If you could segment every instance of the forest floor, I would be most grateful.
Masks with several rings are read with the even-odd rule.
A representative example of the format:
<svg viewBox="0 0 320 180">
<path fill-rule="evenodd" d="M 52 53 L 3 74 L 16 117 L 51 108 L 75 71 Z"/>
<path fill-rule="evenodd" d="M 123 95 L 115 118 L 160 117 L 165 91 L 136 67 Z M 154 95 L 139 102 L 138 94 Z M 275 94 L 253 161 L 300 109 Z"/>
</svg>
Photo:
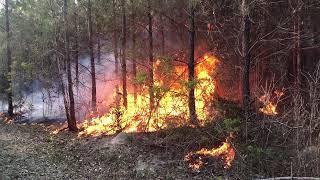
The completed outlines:
<svg viewBox="0 0 320 180">
<path fill-rule="evenodd" d="M 202 172 L 194 172 L 189 169 L 183 158 L 187 152 L 184 149 L 187 144 L 180 143 L 175 145 L 173 144 L 164 143 L 167 136 L 163 137 L 154 137 L 144 134 L 140 134 L 130 135 L 122 133 L 112 137 L 78 137 L 76 134 L 65 131 L 58 134 L 52 134 L 50 128 L 44 125 L 28 125 L 6 124 L 0 120 L 0 179 L 106 179 L 206 179 L 216 177 L 227 177 L 226 172 L 218 174 L 209 170 Z"/>
</svg>

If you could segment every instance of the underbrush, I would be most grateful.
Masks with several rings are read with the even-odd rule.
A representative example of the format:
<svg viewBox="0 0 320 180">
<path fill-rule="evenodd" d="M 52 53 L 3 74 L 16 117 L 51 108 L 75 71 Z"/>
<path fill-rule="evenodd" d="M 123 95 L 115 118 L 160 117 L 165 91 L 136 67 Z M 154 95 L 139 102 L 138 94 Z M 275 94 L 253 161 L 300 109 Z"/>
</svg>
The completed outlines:
<svg viewBox="0 0 320 180">
<path fill-rule="evenodd" d="M 168 170 L 168 178 L 175 176 L 171 175 L 177 172 L 189 175 L 186 177 L 196 177 L 200 179 L 206 177 L 227 177 L 231 179 L 243 179 L 277 177 L 320 177 L 320 165 L 318 139 L 319 133 L 316 133 L 318 125 L 315 121 L 318 115 L 310 115 L 312 108 L 298 109 L 294 108 L 290 109 L 284 107 L 281 115 L 273 116 L 266 116 L 262 114 L 256 114 L 252 115 L 248 124 L 248 136 L 243 135 L 245 124 L 241 115 L 242 113 L 240 109 L 236 104 L 226 101 L 221 100 L 215 102 L 217 106 L 222 115 L 213 120 L 209 120 L 203 127 L 194 128 L 189 126 L 185 126 L 147 133 L 133 133 L 128 135 L 128 140 L 125 148 L 127 152 L 125 158 L 117 159 L 124 163 L 137 164 L 137 159 L 141 158 L 140 155 L 146 156 L 144 161 L 153 162 L 154 156 L 157 160 L 164 161 L 166 166 L 179 169 L 172 172 Z M 190 168 L 189 162 L 185 161 L 185 157 L 191 152 L 196 152 L 203 148 L 211 149 L 220 147 L 228 139 L 235 152 L 235 158 L 232 162 L 230 167 L 226 168 L 221 156 L 216 158 L 208 157 L 201 157 L 204 163 L 202 167 L 196 170 Z M 103 142 L 104 138 L 100 137 L 96 138 L 82 138 L 65 131 L 61 134 L 49 136 L 59 137 L 59 141 L 55 140 L 47 139 L 46 142 L 52 144 L 58 142 L 59 147 L 69 147 L 85 154 L 89 151 L 93 151 L 91 147 L 99 147 L 96 145 Z M 97 162 L 114 161 L 118 158 L 118 156 L 109 156 L 113 153 L 102 154 L 104 150 L 94 148 L 95 155 Z M 64 154 L 70 150 L 62 151 L 57 151 L 49 156 L 53 162 L 58 162 L 65 158 Z M 64 139 L 77 139 L 78 144 L 73 147 Z M 310 128 L 310 117 L 315 117 L 311 123 L 311 131 Z M 123 155 L 123 150 L 119 151 L 119 157 Z M 158 169 L 152 176 L 156 178 Z M 61 138 L 65 144 L 59 143 Z M 199 156 L 191 156 L 194 158 L 199 158 Z M 138 176 L 136 173 L 132 176 Z"/>
</svg>

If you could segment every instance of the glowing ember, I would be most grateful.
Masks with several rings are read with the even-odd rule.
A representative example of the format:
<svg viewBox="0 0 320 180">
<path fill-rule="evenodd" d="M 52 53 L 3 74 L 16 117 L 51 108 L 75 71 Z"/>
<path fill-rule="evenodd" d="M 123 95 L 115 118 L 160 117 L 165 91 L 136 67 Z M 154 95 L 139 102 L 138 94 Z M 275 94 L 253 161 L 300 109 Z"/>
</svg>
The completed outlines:
<svg viewBox="0 0 320 180">
<path fill-rule="evenodd" d="M 199 159 L 195 159 L 192 163 L 189 163 L 189 168 L 190 168 L 195 171 L 199 171 L 205 164 L 202 160 L 202 159 L 200 156 Z M 189 154 L 185 156 L 185 161 L 191 162 L 192 160 L 192 155 L 190 152 Z"/>
<path fill-rule="evenodd" d="M 214 158 L 216 157 L 220 157 L 224 160 L 225 164 L 224 168 L 226 169 L 230 168 L 235 157 L 235 152 L 233 148 L 230 143 L 230 138 L 231 140 L 232 136 L 231 134 L 226 140 L 220 147 L 211 149 L 202 148 L 201 150 L 194 152 L 192 152 L 185 156 L 185 161 L 191 162 L 193 163 L 189 163 L 189 167 L 194 170 L 198 170 L 202 167 L 203 167 L 205 163 L 202 160 L 201 156 L 209 156 Z M 194 155 L 200 155 L 200 157 L 198 159 L 192 160 L 192 156 Z"/>
<path fill-rule="evenodd" d="M 14 120 L 13 122 L 13 118 L 8 117 L 5 113 L 0 112 L 0 118 L 3 119 L 4 123 L 9 124 L 13 124 Z"/>
<path fill-rule="evenodd" d="M 67 130 L 68 126 L 67 123 L 63 123 L 65 124 L 59 124 L 62 126 L 59 128 L 55 128 L 55 130 L 51 131 L 50 134 L 55 135 L 65 130 Z"/>
<path fill-rule="evenodd" d="M 119 109 L 114 108 L 108 113 L 102 116 L 90 119 L 85 121 L 80 125 L 83 130 L 79 135 L 87 135 L 98 136 L 103 134 L 110 135 L 120 131 L 129 132 L 142 132 L 146 131 L 150 132 L 165 128 L 182 126 L 188 123 L 188 100 L 187 96 L 188 90 L 186 84 L 188 78 L 186 66 L 175 66 L 168 72 L 170 68 L 165 68 L 165 66 L 169 63 L 157 60 L 154 67 L 155 77 L 155 95 L 156 99 L 155 105 L 156 109 L 152 112 L 149 111 L 149 104 L 148 89 L 146 85 L 144 85 L 138 95 L 136 104 L 135 105 L 133 92 L 129 87 L 128 98 L 128 108 L 126 109 L 121 108 Z M 201 123 L 203 123 L 208 113 L 207 105 L 212 99 L 215 88 L 215 80 L 212 78 L 214 74 L 218 61 L 212 54 L 208 53 L 197 60 L 197 64 L 195 70 L 197 82 L 195 89 L 196 107 L 198 117 Z M 166 71 L 162 72 L 164 68 Z"/>
<path fill-rule="evenodd" d="M 276 90 L 275 92 L 274 90 L 273 96 L 269 93 L 267 93 L 259 98 L 259 101 L 263 103 L 263 107 L 258 110 L 266 115 L 273 116 L 278 114 L 277 109 L 277 105 L 281 98 L 284 94 L 284 93 L 285 92 Z"/>
</svg>

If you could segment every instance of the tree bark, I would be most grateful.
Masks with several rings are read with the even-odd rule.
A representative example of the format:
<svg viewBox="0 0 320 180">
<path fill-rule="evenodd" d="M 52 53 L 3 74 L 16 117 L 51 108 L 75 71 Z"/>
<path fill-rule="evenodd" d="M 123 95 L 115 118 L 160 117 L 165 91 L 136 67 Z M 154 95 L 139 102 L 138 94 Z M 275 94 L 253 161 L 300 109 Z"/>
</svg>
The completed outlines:
<svg viewBox="0 0 320 180">
<path fill-rule="evenodd" d="M 118 77 L 119 79 L 119 62 L 118 45 L 118 40 L 119 38 L 117 26 L 116 2 L 117 1 L 113 0 L 113 22 L 114 26 L 113 35 L 113 42 L 115 65 L 115 69 L 114 71 L 116 79 L 116 85 L 115 83 L 116 89 L 116 93 L 115 97 L 116 109 L 117 110 L 116 115 L 117 126 L 120 127 L 120 121 L 119 123 L 120 117 L 120 112 L 119 114 L 120 106 L 120 94 L 119 85 L 120 83 Z"/>
<path fill-rule="evenodd" d="M 98 64 L 102 63 L 101 62 L 101 43 L 99 35 L 97 41 L 98 45 L 97 43 L 98 47 L 97 52 L 98 50 L 97 55 Z"/>
<path fill-rule="evenodd" d="M 126 109 L 127 107 L 127 78 L 126 61 L 126 25 L 126 9 L 125 0 L 122 0 L 122 24 L 123 22 L 122 31 L 122 59 L 121 63 L 122 75 L 122 87 L 123 105 Z"/>
<path fill-rule="evenodd" d="M 164 12 L 161 12 L 160 15 L 160 26 L 159 30 L 160 28 L 161 40 L 161 55 L 164 56 L 165 54 L 165 38 L 164 25 L 165 27 L 164 22 L 164 17 L 162 13 Z M 161 7 L 163 7 L 163 3 L 164 5 L 163 1 L 160 1 L 161 5 L 160 3 Z"/>
<path fill-rule="evenodd" d="M 188 79 L 189 85 L 188 90 L 189 88 L 188 97 L 189 117 L 192 125 L 199 125 L 199 123 L 197 118 L 195 100 L 195 62 L 194 58 L 195 44 L 195 9 L 192 0 L 190 0 L 189 3 L 190 14 L 189 17 L 189 52 L 188 71 Z"/>
<path fill-rule="evenodd" d="M 63 10 L 64 14 L 64 19 L 65 37 L 65 57 L 67 72 L 68 85 L 69 101 L 69 111 L 68 127 L 70 131 L 76 131 L 79 129 L 77 129 L 75 113 L 75 107 L 73 90 L 72 75 L 71 69 L 70 54 L 69 43 L 70 45 L 69 39 L 68 12 L 68 7 L 67 0 L 64 0 L 64 6 Z"/>
<path fill-rule="evenodd" d="M 242 13 L 242 42 L 243 64 L 243 82 L 242 86 L 243 90 L 243 106 L 244 114 L 246 122 L 246 130 L 245 134 L 247 138 L 247 124 L 249 120 L 250 102 L 250 63 L 251 59 L 250 54 L 250 33 L 251 23 L 249 17 L 249 6 L 247 0 L 242 0 L 242 5 L 241 9 Z"/>
<path fill-rule="evenodd" d="M 134 102 L 134 104 L 137 104 L 137 84 L 135 82 L 136 77 L 137 73 L 136 55 L 136 25 L 135 18 L 136 20 L 135 8 L 133 0 L 131 1 L 132 7 L 132 74 L 134 82 L 133 83 Z"/>
<path fill-rule="evenodd" d="M 150 113 L 154 108 L 154 75 L 153 66 L 154 62 L 153 55 L 153 19 L 152 14 L 151 3 L 152 2 L 148 1 L 148 22 L 149 44 L 149 59 L 148 74 L 148 78 L 149 82 L 148 83 L 150 103 Z"/>
<path fill-rule="evenodd" d="M 73 60 L 75 64 L 75 79 L 76 93 L 76 97 L 75 102 L 79 102 L 80 97 L 79 96 L 79 82 L 80 84 L 79 75 L 79 40 L 78 42 L 79 34 L 79 26 L 78 11 L 78 7 L 76 1 L 76 0 L 71 1 L 73 2 L 74 14 L 73 13 L 74 17 L 73 19 L 74 23 L 74 49 Z M 79 111 L 77 114 L 78 115 L 77 117 L 81 116 Z M 75 109 L 77 109 L 76 103 L 75 105 Z"/>
<path fill-rule="evenodd" d="M 75 45 L 75 55 L 74 57 L 75 61 L 75 65 L 76 81 L 76 86 L 78 90 L 79 87 L 79 81 L 80 83 L 79 76 L 79 45 L 77 40 L 76 40 Z M 77 35 L 76 39 L 79 37 Z"/>
<path fill-rule="evenodd" d="M 7 54 L 7 71 L 8 69 L 7 76 L 7 92 L 8 110 L 8 115 L 11 117 L 13 117 L 14 110 L 13 105 L 13 90 L 11 70 L 11 63 L 12 59 L 11 54 L 11 32 L 10 28 L 9 9 L 9 0 L 5 0 L 5 18 L 6 24 L 5 31 L 6 29 L 7 47 L 6 46 Z"/>
<path fill-rule="evenodd" d="M 78 8 L 76 3 L 74 1 L 74 20 L 75 36 L 75 42 L 74 47 L 75 51 L 74 53 L 75 67 L 76 79 L 76 83 L 77 91 L 79 91 L 79 60 L 79 44 L 78 40 L 79 36 L 79 32 L 78 17 Z"/>
<path fill-rule="evenodd" d="M 301 85 L 302 76 L 302 72 L 301 57 L 302 59 L 301 52 L 301 1 L 298 0 L 298 3 L 296 8 L 297 10 L 294 15 L 295 19 L 294 21 L 295 45 L 295 59 L 293 59 L 297 62 L 293 63 L 296 65 L 295 70 L 296 68 L 296 72 L 295 77 L 296 77 L 295 81 L 298 89 L 300 89 Z"/>
<path fill-rule="evenodd" d="M 90 61 L 91 65 L 91 82 L 92 80 L 91 94 L 92 98 L 91 107 L 92 112 L 95 113 L 97 112 L 96 88 L 96 84 L 95 63 L 94 54 L 93 39 L 93 35 L 92 18 L 92 5 L 91 0 L 88 0 L 88 23 L 89 41 Z"/>
</svg>

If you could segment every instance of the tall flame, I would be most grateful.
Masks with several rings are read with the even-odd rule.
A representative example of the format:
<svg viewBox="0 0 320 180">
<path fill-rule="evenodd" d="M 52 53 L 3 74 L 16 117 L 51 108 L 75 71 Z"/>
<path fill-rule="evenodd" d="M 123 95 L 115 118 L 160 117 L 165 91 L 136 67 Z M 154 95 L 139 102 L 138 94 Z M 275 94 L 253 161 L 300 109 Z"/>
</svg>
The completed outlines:
<svg viewBox="0 0 320 180">
<path fill-rule="evenodd" d="M 181 126 L 187 123 L 188 115 L 188 107 L 187 88 L 186 84 L 187 80 L 187 66 L 174 66 L 171 74 L 166 76 L 166 73 L 158 73 L 162 67 L 163 63 L 159 60 L 157 60 L 154 67 L 155 77 L 155 85 L 158 89 L 155 90 L 156 98 L 156 109 L 152 112 L 149 111 L 149 99 L 147 87 L 143 86 L 140 93 L 137 98 L 137 104 L 134 100 L 134 95 L 131 89 L 129 89 L 128 97 L 128 109 L 123 108 L 119 109 L 114 108 L 108 113 L 102 116 L 94 118 L 84 121 L 81 125 L 83 131 L 78 135 L 87 135 L 98 136 L 103 134 L 110 135 L 114 134 L 118 131 L 131 132 L 154 131 L 165 128 Z M 206 118 L 208 110 L 206 105 L 212 99 L 215 88 L 215 81 L 213 77 L 218 61 L 211 53 L 206 53 L 205 55 L 197 60 L 197 64 L 195 70 L 197 84 L 195 88 L 196 106 L 197 114 L 200 121 L 203 122 Z"/>
</svg>

